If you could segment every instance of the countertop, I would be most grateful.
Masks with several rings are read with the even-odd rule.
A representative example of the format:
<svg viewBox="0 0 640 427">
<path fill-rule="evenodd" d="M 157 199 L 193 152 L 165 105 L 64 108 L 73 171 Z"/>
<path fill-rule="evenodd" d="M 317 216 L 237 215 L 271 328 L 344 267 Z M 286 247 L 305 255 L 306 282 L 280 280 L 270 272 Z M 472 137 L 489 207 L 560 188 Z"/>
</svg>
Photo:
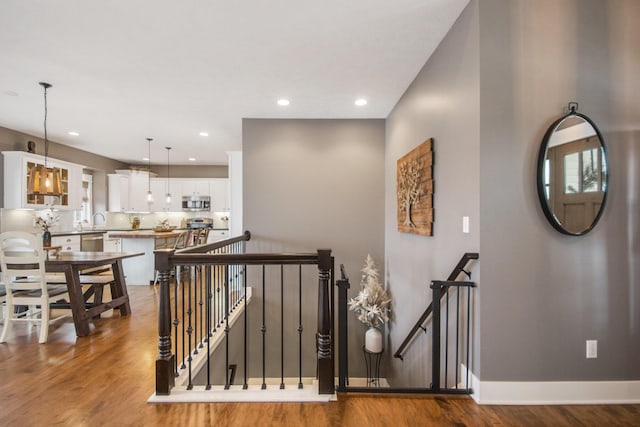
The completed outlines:
<svg viewBox="0 0 640 427">
<path fill-rule="evenodd" d="M 155 238 L 153 239 L 162 238 L 170 238 L 180 236 L 181 232 L 176 230 L 172 231 L 162 232 L 156 232 L 152 230 L 132 230 L 130 231 L 109 232 L 109 236 L 113 238 Z"/>
<path fill-rule="evenodd" d="M 110 237 L 123 237 L 115 235 L 117 234 L 130 232 L 131 233 L 145 232 L 149 232 L 155 235 L 160 233 L 153 232 L 151 228 L 132 229 L 130 228 L 125 229 L 121 228 L 100 228 L 96 229 L 88 229 L 80 231 L 79 230 L 65 231 L 61 231 L 51 232 L 52 236 L 62 236 L 85 235 L 102 234 L 109 233 Z M 222 230 L 227 231 L 229 228 L 213 228 L 210 230 Z M 184 231 L 188 229 L 185 228 L 183 229 L 175 229 L 174 232 Z M 149 237 L 148 235 L 143 237 Z M 127 237 L 132 237 L 128 235 Z"/>
<path fill-rule="evenodd" d="M 54 236 L 61 236 L 82 235 L 103 234 L 109 231 L 107 230 L 89 230 L 77 231 L 73 230 L 75 231 L 68 231 L 52 232 L 51 235 Z"/>
</svg>

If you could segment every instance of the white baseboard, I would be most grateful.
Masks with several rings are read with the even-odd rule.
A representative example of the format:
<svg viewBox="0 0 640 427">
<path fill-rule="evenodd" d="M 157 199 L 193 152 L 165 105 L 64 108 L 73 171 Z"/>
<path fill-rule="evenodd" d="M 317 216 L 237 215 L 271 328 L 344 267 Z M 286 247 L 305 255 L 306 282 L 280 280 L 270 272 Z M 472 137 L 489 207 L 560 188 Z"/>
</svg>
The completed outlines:
<svg viewBox="0 0 640 427">
<path fill-rule="evenodd" d="M 260 385 L 250 384 L 246 390 L 240 385 L 233 385 L 226 391 L 223 386 L 213 386 L 210 390 L 206 390 L 204 386 L 194 386 L 192 390 L 188 390 L 184 387 L 175 387 L 168 396 L 151 395 L 147 403 L 213 403 L 226 402 L 328 402 L 337 400 L 337 394 L 319 394 L 317 381 L 312 378 L 309 382 L 305 382 L 304 388 L 298 389 L 296 384 L 288 384 L 285 389 L 280 389 L 279 384 L 268 384 L 265 390 Z M 274 380 L 267 383 L 273 383 L 278 382 Z"/>
<path fill-rule="evenodd" d="M 491 405 L 556 405 L 579 404 L 640 404 L 640 381 L 532 381 L 518 382 L 496 381 L 481 381 L 470 371 L 470 385 L 474 391 L 472 397 L 478 404 Z M 466 369 L 463 365 L 462 370 L 463 379 L 466 374 Z"/>
</svg>

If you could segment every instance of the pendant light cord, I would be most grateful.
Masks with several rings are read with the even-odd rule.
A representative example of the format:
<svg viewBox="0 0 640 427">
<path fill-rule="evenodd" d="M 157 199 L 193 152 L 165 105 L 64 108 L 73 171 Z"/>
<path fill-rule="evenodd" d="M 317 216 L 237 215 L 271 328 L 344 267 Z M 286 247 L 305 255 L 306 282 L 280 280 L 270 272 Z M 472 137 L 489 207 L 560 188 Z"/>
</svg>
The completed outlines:
<svg viewBox="0 0 640 427">
<path fill-rule="evenodd" d="M 150 145 L 153 139 L 151 138 L 146 138 L 148 142 L 148 193 L 151 193 L 150 186 L 150 176 L 151 172 L 150 165 Z"/>
<path fill-rule="evenodd" d="M 45 83 L 45 84 L 40 83 L 43 85 L 44 89 L 44 133 L 45 155 L 45 168 L 47 167 L 48 149 L 47 123 L 48 108 L 47 107 L 47 90 L 49 86 Z"/>
</svg>

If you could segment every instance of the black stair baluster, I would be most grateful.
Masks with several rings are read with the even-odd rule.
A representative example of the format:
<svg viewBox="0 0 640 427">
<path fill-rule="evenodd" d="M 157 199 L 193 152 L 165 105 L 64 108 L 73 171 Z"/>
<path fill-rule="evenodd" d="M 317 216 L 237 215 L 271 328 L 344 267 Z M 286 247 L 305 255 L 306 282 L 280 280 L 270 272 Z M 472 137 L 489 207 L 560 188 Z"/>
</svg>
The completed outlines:
<svg viewBox="0 0 640 427">
<path fill-rule="evenodd" d="M 298 326 L 299 342 L 299 378 L 298 389 L 303 389 L 302 376 L 302 334 L 303 330 L 302 319 L 302 264 L 299 264 L 298 275 L 298 289 L 299 293 L 298 308 L 299 322 Z"/>
<path fill-rule="evenodd" d="M 266 360 L 265 362 L 266 354 L 266 342 L 265 338 L 266 333 L 265 316 L 265 301 L 266 297 L 265 290 L 265 266 L 263 263 L 262 268 L 262 323 L 261 327 L 262 341 L 262 377 L 263 381 L 262 384 L 261 389 L 266 390 Z"/>
<path fill-rule="evenodd" d="M 281 334 L 281 378 L 280 389 L 285 389 L 284 380 L 284 264 L 280 264 L 280 273 L 281 277 L 280 284 L 280 312 Z"/>
</svg>

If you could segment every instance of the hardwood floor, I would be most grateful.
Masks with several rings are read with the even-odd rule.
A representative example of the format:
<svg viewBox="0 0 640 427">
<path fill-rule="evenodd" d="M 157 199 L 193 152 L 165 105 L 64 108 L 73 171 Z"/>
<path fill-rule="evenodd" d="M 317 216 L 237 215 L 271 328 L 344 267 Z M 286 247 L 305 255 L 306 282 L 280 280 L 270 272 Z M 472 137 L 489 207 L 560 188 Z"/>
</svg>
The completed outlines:
<svg viewBox="0 0 640 427">
<path fill-rule="evenodd" d="M 157 288 L 146 286 L 131 286 L 129 290 L 133 315 L 122 318 L 117 314 L 93 321 L 90 337 L 76 338 L 71 321 L 52 327 L 47 344 L 38 345 L 36 331 L 27 332 L 26 325 L 21 325 L 16 336 L 0 346 L 0 426 L 207 426 L 383 426 L 640 426 L 640 405 L 580 406 L 478 406 L 469 397 L 340 395 L 337 402 L 323 403 L 231 403 L 209 404 L 146 404 L 154 389 L 154 363 L 156 356 L 156 334 Z"/>
</svg>

